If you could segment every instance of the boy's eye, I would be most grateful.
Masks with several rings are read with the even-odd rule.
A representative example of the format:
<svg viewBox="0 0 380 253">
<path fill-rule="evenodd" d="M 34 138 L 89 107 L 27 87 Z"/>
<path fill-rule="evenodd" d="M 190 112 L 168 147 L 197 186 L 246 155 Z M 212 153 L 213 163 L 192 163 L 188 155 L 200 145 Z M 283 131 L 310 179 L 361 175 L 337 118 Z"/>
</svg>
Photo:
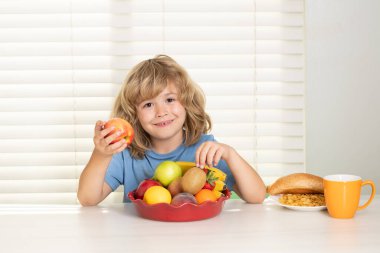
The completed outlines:
<svg viewBox="0 0 380 253">
<path fill-rule="evenodd" d="M 146 103 L 146 105 L 145 103 L 143 107 L 145 108 L 149 108 L 154 104 L 150 103 Z"/>
<path fill-rule="evenodd" d="M 173 98 L 169 98 L 168 97 L 167 102 L 174 102 L 176 100 Z"/>
</svg>

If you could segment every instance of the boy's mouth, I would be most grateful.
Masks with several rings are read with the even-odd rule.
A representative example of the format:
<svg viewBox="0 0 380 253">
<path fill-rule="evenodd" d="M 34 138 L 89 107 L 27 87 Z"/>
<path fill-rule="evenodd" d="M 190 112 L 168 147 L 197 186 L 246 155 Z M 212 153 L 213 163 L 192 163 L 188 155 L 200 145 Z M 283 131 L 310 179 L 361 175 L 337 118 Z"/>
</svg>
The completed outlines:
<svg viewBox="0 0 380 253">
<path fill-rule="evenodd" d="M 167 121 L 163 121 L 155 124 L 153 124 L 159 127 L 164 127 L 172 123 L 174 121 L 172 120 L 165 120 Z"/>
</svg>

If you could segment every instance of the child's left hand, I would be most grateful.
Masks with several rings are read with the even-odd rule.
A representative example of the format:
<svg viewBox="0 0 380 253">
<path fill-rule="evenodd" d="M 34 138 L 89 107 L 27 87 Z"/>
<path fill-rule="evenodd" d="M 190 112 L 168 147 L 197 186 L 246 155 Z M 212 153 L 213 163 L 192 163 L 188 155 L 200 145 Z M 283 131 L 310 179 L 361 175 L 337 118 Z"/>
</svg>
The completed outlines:
<svg viewBox="0 0 380 253">
<path fill-rule="evenodd" d="M 228 160 L 228 158 L 232 148 L 228 145 L 212 141 L 209 141 L 202 143 L 198 148 L 195 155 L 195 161 L 198 167 L 202 168 L 206 165 L 213 167 L 217 165 L 219 163 L 220 159 L 227 160 Z"/>
</svg>

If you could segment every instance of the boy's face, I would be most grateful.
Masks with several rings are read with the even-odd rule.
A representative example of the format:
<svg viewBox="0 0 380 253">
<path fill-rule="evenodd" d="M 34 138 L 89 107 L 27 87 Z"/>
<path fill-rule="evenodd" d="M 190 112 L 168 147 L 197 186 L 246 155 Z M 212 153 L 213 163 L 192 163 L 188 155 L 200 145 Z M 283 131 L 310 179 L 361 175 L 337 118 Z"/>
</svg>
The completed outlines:
<svg viewBox="0 0 380 253">
<path fill-rule="evenodd" d="M 169 83 L 166 88 L 157 96 L 151 99 L 146 100 L 140 103 L 137 107 L 137 115 L 140 123 L 145 131 L 150 135 L 153 145 L 161 144 L 169 144 L 178 145 L 182 143 L 183 139 L 183 127 L 186 116 L 186 111 L 185 109 L 178 99 L 178 95 L 176 86 L 170 82 Z"/>
</svg>

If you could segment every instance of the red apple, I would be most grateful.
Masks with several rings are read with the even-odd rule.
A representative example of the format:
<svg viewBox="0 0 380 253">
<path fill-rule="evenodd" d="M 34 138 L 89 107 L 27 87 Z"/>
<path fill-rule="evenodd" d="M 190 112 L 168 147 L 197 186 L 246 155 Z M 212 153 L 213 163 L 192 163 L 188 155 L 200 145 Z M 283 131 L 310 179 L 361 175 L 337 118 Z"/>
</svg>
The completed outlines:
<svg viewBox="0 0 380 253">
<path fill-rule="evenodd" d="M 153 186 L 161 186 L 161 185 L 158 181 L 151 179 L 146 179 L 142 181 L 141 181 L 137 188 L 135 192 L 135 198 L 138 199 L 143 199 L 145 193 L 147 189 Z"/>
<path fill-rule="evenodd" d="M 112 144 L 119 141 L 124 138 L 125 139 L 127 144 L 129 145 L 132 141 L 134 137 L 134 131 L 132 127 L 126 120 L 119 118 L 113 118 L 106 122 L 104 126 L 105 129 L 113 126 L 115 128 L 105 137 L 107 137 L 119 131 L 122 132 L 120 133 L 122 134 L 115 139 L 110 143 Z"/>
</svg>

